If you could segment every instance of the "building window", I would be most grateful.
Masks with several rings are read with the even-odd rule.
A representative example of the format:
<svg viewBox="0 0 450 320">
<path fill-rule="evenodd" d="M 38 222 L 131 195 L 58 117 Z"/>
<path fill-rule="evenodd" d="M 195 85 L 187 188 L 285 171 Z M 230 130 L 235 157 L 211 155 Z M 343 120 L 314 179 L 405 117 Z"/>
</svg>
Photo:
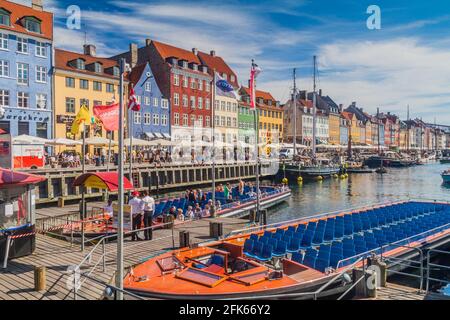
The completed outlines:
<svg viewBox="0 0 450 320">
<path fill-rule="evenodd" d="M 221 118 L 221 123 L 219 124 L 223 127 L 225 127 L 226 119 L 223 115 Z"/>
<path fill-rule="evenodd" d="M 154 107 L 158 107 L 158 98 L 154 97 L 153 100 L 153 105 Z"/>
<path fill-rule="evenodd" d="M 46 83 L 47 81 L 47 71 L 45 67 L 41 66 L 36 66 L 36 82 L 42 83 Z"/>
<path fill-rule="evenodd" d="M 210 82 L 208 81 L 206 81 L 205 84 L 205 90 L 208 92 L 210 92 L 211 88 Z"/>
<path fill-rule="evenodd" d="M 20 53 L 24 53 L 24 54 L 28 53 L 28 39 L 22 38 L 21 37 L 17 37 L 17 51 Z"/>
<path fill-rule="evenodd" d="M 191 89 L 196 89 L 196 79 L 193 78 L 192 77 L 190 82 L 191 84 L 190 88 L 191 86 Z"/>
<path fill-rule="evenodd" d="M 144 124 L 146 125 L 150 125 L 151 123 L 151 114 L 149 113 L 144 113 Z"/>
<path fill-rule="evenodd" d="M 29 135 L 29 122 L 18 121 L 18 135 Z"/>
<path fill-rule="evenodd" d="M 71 77 L 66 77 L 65 79 L 66 87 L 75 88 L 75 79 Z"/>
<path fill-rule="evenodd" d="M 137 112 L 133 112 L 134 122 L 136 124 L 141 124 L 141 114 L 138 110 Z"/>
<path fill-rule="evenodd" d="M 28 68 L 28 64 L 21 63 L 17 63 L 17 83 L 19 84 L 28 85 L 28 74 L 29 76 Z"/>
<path fill-rule="evenodd" d="M 29 18 L 25 18 L 25 27 L 29 32 L 40 33 L 41 33 L 41 22 L 34 18 L 28 17 Z"/>
<path fill-rule="evenodd" d="M 206 127 L 210 127 L 210 116 L 206 116 L 205 119 L 205 125 Z"/>
<path fill-rule="evenodd" d="M 102 101 L 94 100 L 93 102 L 93 106 L 98 106 L 102 105 Z"/>
<path fill-rule="evenodd" d="M 198 124 L 199 122 L 201 126 L 204 126 L 203 121 L 203 116 L 199 115 L 198 118 Z"/>
<path fill-rule="evenodd" d="M 0 33 L 0 49 L 4 50 L 8 50 L 8 35 L 3 33 Z"/>
<path fill-rule="evenodd" d="M 89 89 L 89 81 L 84 79 L 80 79 L 80 89 Z"/>
<path fill-rule="evenodd" d="M 93 81 L 93 87 L 94 91 L 102 91 L 102 83 L 97 81 Z"/>
<path fill-rule="evenodd" d="M 66 113 L 75 113 L 75 99 L 73 98 L 67 98 L 66 96 Z"/>
<path fill-rule="evenodd" d="M 80 99 L 80 107 L 85 106 L 89 109 L 89 100 L 87 99 Z"/>
<path fill-rule="evenodd" d="M 195 126 L 196 118 L 196 116 L 195 115 L 191 115 L 191 126 Z"/>
<path fill-rule="evenodd" d="M 233 127 L 237 127 L 237 119 L 235 118 L 233 118 Z"/>
<path fill-rule="evenodd" d="M 147 81 L 145 84 L 145 91 L 150 92 L 151 92 L 151 82 Z"/>
<path fill-rule="evenodd" d="M 179 125 L 179 113 L 174 113 L 174 125 Z"/>
<path fill-rule="evenodd" d="M 227 105 L 227 112 L 231 112 L 231 102 L 227 102 L 226 107 Z"/>
<path fill-rule="evenodd" d="M 106 92 L 111 93 L 115 92 L 114 91 L 114 85 L 112 84 L 107 83 L 106 86 Z"/>
<path fill-rule="evenodd" d="M 227 117 L 227 127 L 231 127 L 231 117 Z"/>
<path fill-rule="evenodd" d="M 175 106 L 179 106 L 179 95 L 178 93 L 174 93 L 174 104 Z"/>
<path fill-rule="evenodd" d="M 162 114 L 164 115 L 161 115 L 161 125 L 163 126 L 167 126 L 168 122 L 168 118 L 166 114 Z"/>
<path fill-rule="evenodd" d="M 39 57 L 45 57 L 47 56 L 46 49 L 46 44 L 42 42 L 36 41 L 35 48 L 35 55 Z"/>
<path fill-rule="evenodd" d="M 24 92 L 18 92 L 17 95 L 17 106 L 21 108 L 28 108 L 29 106 L 29 94 Z"/>
<path fill-rule="evenodd" d="M 235 82 L 235 76 L 234 75 L 230 75 L 230 80 L 231 82 Z"/>
<path fill-rule="evenodd" d="M 159 115 L 157 114 L 153 114 L 153 125 L 159 125 Z"/>
<path fill-rule="evenodd" d="M 0 106 L 9 106 L 9 98 L 10 100 L 9 92 L 8 90 L 0 89 Z"/>
<path fill-rule="evenodd" d="M 220 124 L 220 117 L 219 116 L 215 116 L 214 119 L 215 126 L 219 126 Z"/>
<path fill-rule="evenodd" d="M 203 101 L 202 97 L 199 97 L 198 100 L 198 109 L 203 109 Z"/>
<path fill-rule="evenodd" d="M 47 109 L 47 96 L 44 94 L 36 94 L 36 105 L 38 109 Z"/>
<path fill-rule="evenodd" d="M 169 104 L 167 99 L 161 99 L 161 108 L 169 109 L 168 108 L 168 106 Z"/>
<path fill-rule="evenodd" d="M 187 114 L 183 114 L 183 126 L 188 126 L 188 116 Z"/>
<path fill-rule="evenodd" d="M 182 106 L 184 107 L 188 107 L 188 99 L 187 95 L 183 94 L 182 101 Z"/>
<path fill-rule="evenodd" d="M 9 61 L 5 60 L 0 60 L 0 77 L 9 77 Z"/>
<path fill-rule="evenodd" d="M 179 86 L 179 76 L 178 74 L 174 74 L 173 80 L 173 84 L 176 86 Z"/>
<path fill-rule="evenodd" d="M 185 88 L 189 87 L 188 86 L 188 84 L 189 78 L 187 76 L 183 76 L 182 86 Z"/>
<path fill-rule="evenodd" d="M 206 110 L 210 110 L 210 100 L 208 97 L 205 101 L 205 108 Z"/>
<path fill-rule="evenodd" d="M 0 25 L 9 26 L 10 26 L 10 13 L 7 11 L 1 8 L 0 9 Z"/>
<path fill-rule="evenodd" d="M 225 101 L 221 101 L 221 111 L 225 111 L 226 106 L 226 102 Z"/>
<path fill-rule="evenodd" d="M 190 107 L 193 109 L 197 108 L 196 107 L 196 100 L 195 96 L 191 96 L 190 99 Z"/>
<path fill-rule="evenodd" d="M 76 62 L 76 68 L 80 70 L 84 70 L 85 68 L 85 61 L 82 59 L 77 59 Z"/>
<path fill-rule="evenodd" d="M 47 131 L 48 125 L 46 122 L 37 122 L 36 125 L 36 136 L 40 138 L 46 139 L 48 138 L 47 134 L 48 130 Z"/>
<path fill-rule="evenodd" d="M 94 69 L 96 73 L 102 73 L 102 65 L 99 63 L 95 63 L 94 65 Z"/>
<path fill-rule="evenodd" d="M 146 105 L 150 105 L 150 98 L 146 96 L 144 96 L 144 104 Z"/>
<path fill-rule="evenodd" d="M 198 90 L 203 90 L 203 80 L 199 79 L 198 82 Z"/>
</svg>

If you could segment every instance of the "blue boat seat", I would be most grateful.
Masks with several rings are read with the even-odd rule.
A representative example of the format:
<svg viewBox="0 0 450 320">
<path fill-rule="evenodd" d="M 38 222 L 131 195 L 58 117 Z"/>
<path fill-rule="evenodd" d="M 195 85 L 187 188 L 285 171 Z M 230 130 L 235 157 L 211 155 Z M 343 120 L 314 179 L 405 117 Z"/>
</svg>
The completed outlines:
<svg viewBox="0 0 450 320">
<path fill-rule="evenodd" d="M 281 257 L 285 255 L 286 255 L 287 251 L 287 243 L 284 241 L 279 241 L 277 244 L 276 248 L 273 251 L 273 255 L 276 257 Z"/>
</svg>

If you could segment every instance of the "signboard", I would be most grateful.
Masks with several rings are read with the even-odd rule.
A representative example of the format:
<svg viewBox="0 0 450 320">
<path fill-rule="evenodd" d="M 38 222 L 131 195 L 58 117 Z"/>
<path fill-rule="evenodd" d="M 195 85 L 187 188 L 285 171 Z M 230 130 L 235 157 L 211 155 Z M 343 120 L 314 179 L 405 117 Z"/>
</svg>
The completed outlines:
<svg viewBox="0 0 450 320">
<path fill-rule="evenodd" d="M 11 135 L 9 134 L 0 134 L 0 167 L 9 169 L 12 168 L 12 148 Z"/>
</svg>

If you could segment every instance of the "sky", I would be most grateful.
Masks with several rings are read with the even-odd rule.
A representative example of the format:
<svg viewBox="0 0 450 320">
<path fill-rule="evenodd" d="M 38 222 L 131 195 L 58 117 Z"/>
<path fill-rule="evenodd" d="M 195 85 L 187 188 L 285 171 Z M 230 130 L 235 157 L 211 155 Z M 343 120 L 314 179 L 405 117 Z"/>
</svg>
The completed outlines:
<svg viewBox="0 0 450 320">
<path fill-rule="evenodd" d="M 289 99 L 293 87 L 292 70 L 297 68 L 297 86 L 302 90 L 313 91 L 313 56 L 317 54 L 318 66 L 318 88 L 345 107 L 354 101 L 367 112 L 375 113 L 378 106 L 382 112 L 393 112 L 406 120 L 408 104 L 411 117 L 422 118 L 426 121 L 450 125 L 450 1 L 446 0 L 338 0 L 282 0 L 278 1 L 260 0 L 199 1 L 145 0 L 108 0 L 104 1 L 68 0 L 44 0 L 45 9 L 55 13 L 55 46 L 80 52 L 85 41 L 96 45 L 98 55 L 110 56 L 127 50 L 131 41 L 143 46 L 146 38 L 154 39 L 190 50 L 195 47 L 206 52 L 214 50 L 235 70 L 241 84 L 246 85 L 252 58 L 263 69 L 257 83 L 259 89 L 271 92 L 276 99 L 284 103 Z M 81 25 L 79 31 L 66 28 L 67 8 L 71 5 L 78 5 L 81 11 Z M 367 21 L 372 14 L 366 11 L 370 5 L 377 5 L 380 9 L 381 28 L 372 30 L 367 27 Z M 31 0 L 13 0 L 17 2 L 30 4 Z"/>
</svg>

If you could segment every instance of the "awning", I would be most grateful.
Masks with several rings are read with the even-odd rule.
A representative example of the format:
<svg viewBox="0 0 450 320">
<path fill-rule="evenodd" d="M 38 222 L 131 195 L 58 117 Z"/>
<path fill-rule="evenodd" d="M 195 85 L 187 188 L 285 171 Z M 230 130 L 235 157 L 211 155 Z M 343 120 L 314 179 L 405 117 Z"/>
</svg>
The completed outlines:
<svg viewBox="0 0 450 320">
<path fill-rule="evenodd" d="M 83 186 L 87 187 L 107 190 L 113 192 L 118 190 L 118 172 L 99 172 L 97 173 L 89 173 L 83 174 L 76 178 L 74 182 L 73 181 L 73 186 Z M 125 177 L 123 177 L 124 183 L 124 190 L 134 190 L 133 186 L 129 180 Z"/>
<path fill-rule="evenodd" d="M 163 138 L 163 135 L 161 133 L 155 132 L 153 134 L 156 138 L 160 139 L 158 138 Z"/>
<path fill-rule="evenodd" d="M 169 139 L 171 139 L 171 135 L 166 133 L 161 133 L 163 137 L 163 138 L 171 140 Z"/>
<path fill-rule="evenodd" d="M 45 176 L 41 176 L 14 171 L 8 169 L 0 168 L 0 189 L 8 188 L 12 186 L 21 186 L 39 183 L 46 180 Z"/>
</svg>

